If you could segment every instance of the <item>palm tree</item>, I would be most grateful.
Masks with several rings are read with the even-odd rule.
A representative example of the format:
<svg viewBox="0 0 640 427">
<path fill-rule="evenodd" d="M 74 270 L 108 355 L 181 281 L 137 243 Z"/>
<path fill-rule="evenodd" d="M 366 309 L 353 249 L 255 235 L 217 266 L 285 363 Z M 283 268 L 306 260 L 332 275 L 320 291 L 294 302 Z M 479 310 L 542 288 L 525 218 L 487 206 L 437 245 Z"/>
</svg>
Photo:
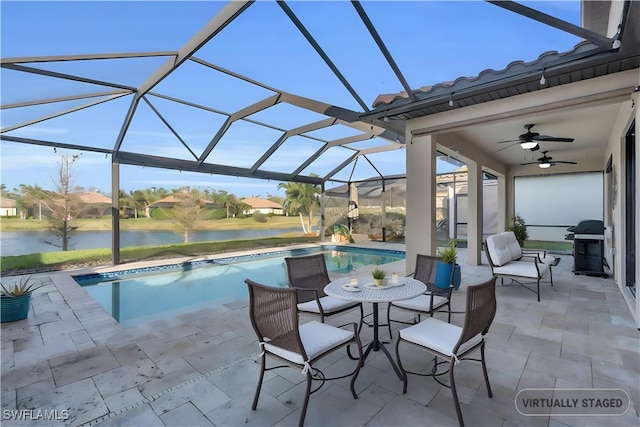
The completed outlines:
<svg viewBox="0 0 640 427">
<path fill-rule="evenodd" d="M 165 197 L 168 193 L 164 188 L 157 189 L 156 187 L 153 187 L 142 190 L 137 190 L 129 192 L 131 198 L 133 202 L 133 206 L 136 210 L 136 217 L 138 217 L 137 211 L 142 210 L 145 212 L 145 217 L 149 218 L 151 217 L 149 207 L 152 203 Z"/>
<path fill-rule="evenodd" d="M 312 220 L 314 209 L 320 206 L 319 200 L 321 191 L 318 185 L 305 183 L 289 182 L 287 183 L 279 183 L 278 188 L 284 188 L 286 199 L 284 203 L 284 207 L 289 214 L 295 215 L 296 213 L 300 215 L 303 232 L 306 234 L 311 232 Z M 303 215 L 307 215 L 308 221 L 306 225 L 303 219 Z"/>
</svg>

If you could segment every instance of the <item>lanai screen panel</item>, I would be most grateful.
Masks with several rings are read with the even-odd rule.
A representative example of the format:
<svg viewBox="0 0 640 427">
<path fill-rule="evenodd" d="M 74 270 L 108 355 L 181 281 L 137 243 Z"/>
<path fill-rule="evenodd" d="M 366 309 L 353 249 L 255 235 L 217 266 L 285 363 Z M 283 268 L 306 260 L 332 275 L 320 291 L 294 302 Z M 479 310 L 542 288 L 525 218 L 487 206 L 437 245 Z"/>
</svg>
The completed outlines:
<svg viewBox="0 0 640 427">
<path fill-rule="evenodd" d="M 500 69 L 515 60 L 532 61 L 545 51 L 569 51 L 581 38 L 485 2 L 235 2 L 44 2 L 35 7 L 29 2 L 4 2 L 2 14 L 2 73 L 3 139 L 20 138 L 37 145 L 94 149 L 117 159 L 120 150 L 137 154 L 127 160 L 147 162 L 146 155 L 164 158 L 156 166 L 179 167 L 198 171 L 253 176 L 271 168 L 284 180 L 304 179 L 312 171 L 325 180 L 338 175 L 337 166 L 349 167 L 352 150 L 331 146 L 345 144 L 356 150 L 381 150 L 405 141 L 403 123 L 359 122 L 359 115 L 372 109 L 376 97 L 450 82 L 459 76 L 476 76 L 486 69 Z M 317 121 L 319 116 L 335 119 L 334 126 L 304 133 L 327 145 L 317 159 L 297 154 L 298 167 L 282 166 L 283 152 L 274 146 L 279 139 L 274 129 L 284 132 Z M 563 20 L 580 25 L 579 3 L 531 4 Z M 356 168 L 352 179 L 364 179 L 372 175 L 370 168 Z M 281 102 L 294 106 L 290 113 L 268 113 Z M 384 169 L 385 155 L 367 156 L 383 163 L 373 169 Z M 429 25 L 398 25 L 409 18 Z M 231 168 L 207 168 L 214 159 Z M 386 133 L 370 145 L 364 142 Z"/>
</svg>

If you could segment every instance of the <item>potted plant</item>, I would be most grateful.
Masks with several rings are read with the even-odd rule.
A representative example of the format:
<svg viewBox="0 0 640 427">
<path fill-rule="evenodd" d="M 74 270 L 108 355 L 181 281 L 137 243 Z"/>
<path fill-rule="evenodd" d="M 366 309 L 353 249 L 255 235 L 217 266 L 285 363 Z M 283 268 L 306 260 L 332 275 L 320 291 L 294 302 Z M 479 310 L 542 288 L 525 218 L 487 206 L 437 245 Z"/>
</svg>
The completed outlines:
<svg viewBox="0 0 640 427">
<path fill-rule="evenodd" d="M 383 285 L 383 281 L 386 275 L 385 271 L 379 268 L 375 268 L 372 272 L 372 276 L 374 280 L 375 285 L 377 286 L 381 286 Z"/>
<path fill-rule="evenodd" d="M 435 286 L 442 288 L 448 288 L 452 280 L 455 290 L 459 288 L 461 281 L 461 274 L 460 267 L 457 263 L 457 252 L 456 241 L 455 239 L 451 239 L 446 247 L 438 249 L 438 255 L 442 257 L 442 261 L 438 261 L 436 265 L 436 269 Z"/>
<path fill-rule="evenodd" d="M 332 242 L 345 243 L 352 243 L 352 239 L 351 234 L 348 228 L 344 225 L 338 223 L 333 226 L 333 231 Z"/>
<path fill-rule="evenodd" d="M 508 228 L 508 231 L 513 231 L 520 246 L 522 248 L 524 247 L 524 243 L 528 238 L 528 234 L 525 222 L 523 218 L 516 214 L 512 219 L 513 225 Z"/>
<path fill-rule="evenodd" d="M 25 279 L 20 278 L 19 282 L 5 286 L 5 284 L 0 282 L 1 290 L 0 298 L 1 322 L 10 322 L 25 319 L 28 315 L 31 295 L 33 291 L 42 286 L 30 283 L 31 275 Z"/>
</svg>

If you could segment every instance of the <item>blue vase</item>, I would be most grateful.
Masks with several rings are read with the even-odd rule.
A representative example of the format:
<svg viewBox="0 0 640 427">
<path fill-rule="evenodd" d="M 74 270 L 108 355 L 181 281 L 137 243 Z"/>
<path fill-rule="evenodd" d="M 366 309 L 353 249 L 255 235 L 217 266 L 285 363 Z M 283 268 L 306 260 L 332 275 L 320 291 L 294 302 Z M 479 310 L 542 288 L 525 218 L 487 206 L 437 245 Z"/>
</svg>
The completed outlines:
<svg viewBox="0 0 640 427">
<path fill-rule="evenodd" d="M 445 289 L 449 287 L 449 282 L 451 278 L 451 271 L 453 268 L 453 281 L 454 289 L 458 290 L 461 282 L 461 273 L 460 266 L 457 264 L 443 263 L 445 262 L 438 261 L 436 264 L 436 274 L 435 278 L 434 283 L 437 287 Z"/>
<path fill-rule="evenodd" d="M 9 297 L 4 295 L 0 297 L 0 307 L 1 321 L 2 323 L 16 321 L 26 319 L 28 315 L 31 293 L 15 297 Z"/>
</svg>

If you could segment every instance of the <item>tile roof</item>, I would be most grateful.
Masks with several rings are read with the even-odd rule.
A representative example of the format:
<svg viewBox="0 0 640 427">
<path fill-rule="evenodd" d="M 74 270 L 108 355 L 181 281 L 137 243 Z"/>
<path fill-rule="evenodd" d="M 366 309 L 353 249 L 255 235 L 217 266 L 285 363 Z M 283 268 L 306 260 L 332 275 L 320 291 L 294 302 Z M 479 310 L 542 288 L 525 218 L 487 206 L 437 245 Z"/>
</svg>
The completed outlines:
<svg viewBox="0 0 640 427">
<path fill-rule="evenodd" d="M 16 207 L 16 202 L 15 200 L 4 197 L 0 197 L 0 207 L 5 208 L 11 208 Z"/>
<path fill-rule="evenodd" d="M 252 197 L 242 199 L 242 202 L 249 205 L 253 208 L 266 208 L 283 209 L 282 205 L 269 200 L 260 198 Z"/>
</svg>

